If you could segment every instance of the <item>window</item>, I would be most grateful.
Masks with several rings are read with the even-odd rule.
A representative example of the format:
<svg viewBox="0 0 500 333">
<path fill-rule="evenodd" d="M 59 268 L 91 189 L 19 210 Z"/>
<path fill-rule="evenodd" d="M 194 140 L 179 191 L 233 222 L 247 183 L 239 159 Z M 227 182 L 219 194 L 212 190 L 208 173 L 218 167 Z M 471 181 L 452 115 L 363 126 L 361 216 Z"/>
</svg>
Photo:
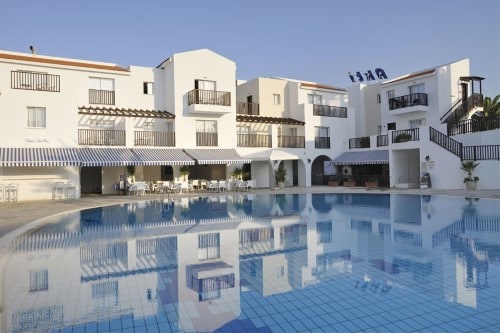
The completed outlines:
<svg viewBox="0 0 500 333">
<path fill-rule="evenodd" d="M 396 123 L 388 123 L 387 125 L 387 129 L 390 130 L 396 130 Z"/>
<path fill-rule="evenodd" d="M 151 82 L 143 82 L 143 93 L 148 95 L 152 95 L 153 93 L 153 83 Z"/>
<path fill-rule="evenodd" d="M 379 94 L 378 93 L 376 97 L 377 99 L 377 103 L 380 104 L 381 102 L 381 95 Z"/>
<path fill-rule="evenodd" d="M 395 96 L 395 91 L 393 90 L 389 90 L 388 92 L 387 90 L 387 95 L 388 99 L 394 98 Z"/>
<path fill-rule="evenodd" d="M 273 104 L 275 105 L 279 105 L 281 104 L 281 100 L 280 96 L 281 98 L 280 94 L 273 94 Z"/>
<path fill-rule="evenodd" d="M 322 95 L 314 94 L 308 94 L 308 103 L 310 104 L 323 105 Z"/>
<path fill-rule="evenodd" d="M 421 126 L 425 126 L 426 120 L 425 118 L 420 118 L 422 119 L 417 119 L 409 120 L 409 127 L 410 129 L 419 128 Z"/>
<path fill-rule="evenodd" d="M 249 134 L 250 132 L 250 127 L 248 126 L 237 126 L 237 133 L 240 134 Z"/>
<path fill-rule="evenodd" d="M 28 115 L 27 124 L 28 128 L 46 128 L 46 109 L 42 107 L 28 107 Z"/>
<path fill-rule="evenodd" d="M 217 123 L 216 121 L 206 120 L 197 120 L 196 123 L 196 130 L 197 132 L 208 133 L 217 133 Z"/>
<path fill-rule="evenodd" d="M 114 91 L 114 79 L 103 78 L 95 77 L 90 77 L 90 89 L 96 90 L 113 91 Z"/>
<path fill-rule="evenodd" d="M 425 85 L 423 84 L 419 84 L 415 85 L 409 86 L 409 93 L 412 94 L 421 93 L 425 93 Z"/>
<path fill-rule="evenodd" d="M 215 91 L 216 89 L 216 83 L 215 81 L 203 80 L 197 80 L 199 79 L 195 80 L 195 89 L 208 90 Z"/>
<path fill-rule="evenodd" d="M 329 137 L 329 127 L 315 127 L 315 137 Z"/>
<path fill-rule="evenodd" d="M 198 259 L 200 260 L 215 259 L 220 257 L 220 233 L 210 233 L 208 234 L 204 234 L 198 235 Z"/>
<path fill-rule="evenodd" d="M 41 291 L 47 291 L 48 289 L 48 272 L 47 268 L 42 270 L 31 271 L 29 272 L 30 284 L 30 292 Z"/>
<path fill-rule="evenodd" d="M 298 132 L 297 129 L 298 128 L 289 128 L 289 135 L 292 137 L 296 137 Z"/>
</svg>

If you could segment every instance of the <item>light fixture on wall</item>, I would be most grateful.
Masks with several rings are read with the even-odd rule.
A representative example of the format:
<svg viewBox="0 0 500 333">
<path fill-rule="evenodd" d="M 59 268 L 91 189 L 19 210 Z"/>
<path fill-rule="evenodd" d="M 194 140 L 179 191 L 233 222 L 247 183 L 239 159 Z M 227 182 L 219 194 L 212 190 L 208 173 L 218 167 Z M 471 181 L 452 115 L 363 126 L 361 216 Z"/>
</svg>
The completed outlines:
<svg viewBox="0 0 500 333">
<path fill-rule="evenodd" d="M 311 163 L 311 159 L 308 158 L 307 161 L 309 163 Z"/>
<path fill-rule="evenodd" d="M 428 154 L 425 158 L 426 161 L 429 161 L 430 158 Z"/>
</svg>

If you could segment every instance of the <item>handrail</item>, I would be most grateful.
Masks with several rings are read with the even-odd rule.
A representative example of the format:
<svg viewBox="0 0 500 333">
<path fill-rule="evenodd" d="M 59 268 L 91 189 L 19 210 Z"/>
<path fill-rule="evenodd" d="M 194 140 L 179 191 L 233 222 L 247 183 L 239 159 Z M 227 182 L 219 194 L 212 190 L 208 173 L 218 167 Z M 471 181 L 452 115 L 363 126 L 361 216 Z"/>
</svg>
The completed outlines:
<svg viewBox="0 0 500 333">
<path fill-rule="evenodd" d="M 483 95 L 475 93 L 469 97 L 454 109 L 450 109 L 446 114 L 450 113 L 445 119 L 442 123 L 446 122 L 447 123 L 453 125 L 457 122 L 463 117 L 467 115 L 473 107 L 482 106 L 483 104 Z M 444 115 L 443 117 L 440 119 L 443 119 Z"/>
<path fill-rule="evenodd" d="M 488 117 L 477 118 L 473 118 L 465 120 L 460 121 L 456 124 L 447 127 L 448 136 L 486 131 L 498 129 L 500 128 L 500 116 L 486 116 Z"/>
<path fill-rule="evenodd" d="M 430 141 L 435 143 L 454 154 L 462 160 L 463 152 L 463 144 L 451 138 L 437 130 L 429 126 L 429 135 Z"/>
</svg>

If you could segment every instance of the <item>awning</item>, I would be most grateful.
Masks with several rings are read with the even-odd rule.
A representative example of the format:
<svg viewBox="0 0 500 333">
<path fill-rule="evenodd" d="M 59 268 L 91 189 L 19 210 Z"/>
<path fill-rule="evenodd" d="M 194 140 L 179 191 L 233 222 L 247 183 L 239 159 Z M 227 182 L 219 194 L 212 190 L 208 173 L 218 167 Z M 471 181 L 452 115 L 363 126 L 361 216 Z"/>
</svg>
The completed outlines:
<svg viewBox="0 0 500 333">
<path fill-rule="evenodd" d="M 267 150 L 261 151 L 259 152 L 246 155 L 243 157 L 254 161 L 265 161 L 286 160 L 296 160 L 300 158 L 296 155 L 277 149 L 269 149 Z"/>
<path fill-rule="evenodd" d="M 77 153 L 77 149 L 73 148 L 0 148 L 0 167 L 22 167 L 45 166 L 75 166 L 79 165 L 79 158 Z"/>
<path fill-rule="evenodd" d="M 388 150 L 371 150 L 369 151 L 352 151 L 346 152 L 340 155 L 340 156 L 333 160 L 333 163 L 337 165 L 351 165 L 374 164 L 389 164 L 389 154 Z"/>
<path fill-rule="evenodd" d="M 158 149 L 138 148 L 134 148 L 133 152 L 138 158 L 141 162 L 141 165 L 192 165 L 196 162 L 191 158 L 183 151 L 180 149 Z"/>
<path fill-rule="evenodd" d="M 250 163 L 251 160 L 243 158 L 237 153 L 235 149 L 185 149 L 184 151 L 191 157 L 196 160 L 198 164 L 239 164 Z"/>
<path fill-rule="evenodd" d="M 141 160 L 129 149 L 125 148 L 79 148 L 78 153 L 81 162 L 81 166 L 117 166 L 138 165 L 142 164 Z"/>
</svg>

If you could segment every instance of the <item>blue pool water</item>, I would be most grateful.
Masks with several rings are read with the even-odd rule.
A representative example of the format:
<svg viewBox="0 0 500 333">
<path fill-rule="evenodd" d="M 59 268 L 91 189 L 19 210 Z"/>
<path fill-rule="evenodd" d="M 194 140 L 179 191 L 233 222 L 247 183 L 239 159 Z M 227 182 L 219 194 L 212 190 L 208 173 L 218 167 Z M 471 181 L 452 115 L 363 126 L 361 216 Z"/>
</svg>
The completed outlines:
<svg viewBox="0 0 500 333">
<path fill-rule="evenodd" d="M 278 194 L 272 195 L 236 194 L 207 197 L 168 198 L 72 212 L 50 218 L 41 226 L 18 237 L 0 257 L 0 332 L 350 332 L 500 332 L 500 200 L 459 197 L 375 194 Z"/>
</svg>

